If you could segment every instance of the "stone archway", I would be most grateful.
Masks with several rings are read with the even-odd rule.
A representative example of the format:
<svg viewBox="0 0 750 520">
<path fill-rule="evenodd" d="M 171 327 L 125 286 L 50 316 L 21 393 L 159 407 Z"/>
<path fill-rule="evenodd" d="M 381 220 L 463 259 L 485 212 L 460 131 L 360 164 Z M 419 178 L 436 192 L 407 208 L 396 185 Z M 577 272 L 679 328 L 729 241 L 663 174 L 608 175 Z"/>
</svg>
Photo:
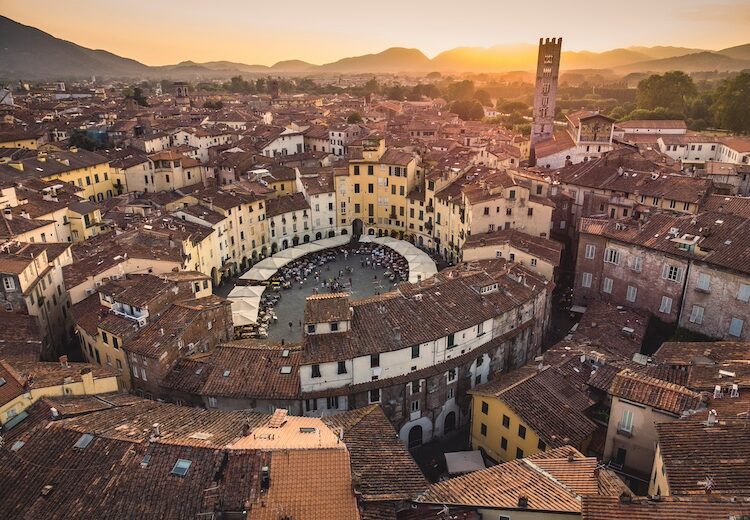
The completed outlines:
<svg viewBox="0 0 750 520">
<path fill-rule="evenodd" d="M 317 241 L 322 239 L 322 234 L 321 232 L 317 232 L 315 236 L 315 240 Z"/>
<path fill-rule="evenodd" d="M 455 430 L 456 424 L 456 416 L 455 412 L 451 411 L 446 416 L 444 422 L 444 426 L 443 433 L 446 434 L 451 432 Z"/>
<path fill-rule="evenodd" d="M 421 425 L 415 425 L 409 430 L 408 439 L 408 448 L 412 449 L 419 446 L 423 444 L 423 429 Z"/>
<path fill-rule="evenodd" d="M 288 239 L 284 239 L 282 242 L 282 250 L 285 249 L 286 249 L 290 246 L 289 245 Z"/>
<path fill-rule="evenodd" d="M 335 231 L 332 230 L 328 232 L 328 237 L 331 238 L 335 237 Z"/>
<path fill-rule="evenodd" d="M 309 243 L 310 241 L 310 237 L 307 233 L 305 236 L 304 234 L 303 241 L 305 243 Z"/>
<path fill-rule="evenodd" d="M 358 237 L 362 235 L 364 228 L 363 222 L 361 219 L 357 218 L 352 223 L 352 230 L 353 236 Z"/>
</svg>

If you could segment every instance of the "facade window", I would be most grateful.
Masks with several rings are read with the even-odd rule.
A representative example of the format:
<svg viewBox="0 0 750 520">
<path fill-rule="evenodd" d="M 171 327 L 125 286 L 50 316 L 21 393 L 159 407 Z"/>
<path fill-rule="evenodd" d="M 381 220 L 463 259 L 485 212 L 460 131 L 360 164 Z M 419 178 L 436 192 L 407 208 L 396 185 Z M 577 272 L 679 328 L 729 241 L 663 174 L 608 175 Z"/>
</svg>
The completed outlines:
<svg viewBox="0 0 750 520">
<path fill-rule="evenodd" d="M 505 437 L 501 437 L 501 441 L 500 446 L 502 450 L 507 451 L 508 445 L 508 441 Z"/>
<path fill-rule="evenodd" d="M 505 415 L 503 415 L 502 419 L 502 423 L 503 427 L 508 428 L 509 428 L 510 424 L 510 420 L 509 416 Z"/>
<path fill-rule="evenodd" d="M 620 254 L 619 250 L 611 248 L 607 248 L 605 252 L 605 257 L 604 261 L 615 265 L 619 265 L 620 261 Z"/>
<path fill-rule="evenodd" d="M 596 250 L 596 246 L 592 244 L 586 244 L 585 249 L 585 258 L 588 259 L 594 259 Z"/>
<path fill-rule="evenodd" d="M 628 301 L 632 303 L 636 302 L 637 294 L 637 288 L 633 286 L 628 286 L 627 290 L 626 299 Z"/>
<path fill-rule="evenodd" d="M 335 396 L 331 397 L 327 397 L 326 400 L 327 409 L 338 409 L 339 407 L 339 400 L 338 396 Z"/>
<path fill-rule="evenodd" d="M 516 453 L 516 457 L 517 459 L 521 459 L 524 457 L 524 453 L 522 449 L 521 448 L 517 448 Z"/>
<path fill-rule="evenodd" d="M 208 397 L 208 406 L 212 408 L 216 408 L 217 406 L 217 401 L 215 397 Z"/>
<path fill-rule="evenodd" d="M 315 333 L 316 329 L 316 325 L 314 324 L 308 324 L 307 327 L 307 332 L 310 333 Z"/>
<path fill-rule="evenodd" d="M 635 271 L 636 272 L 641 272 L 642 270 L 643 258 L 641 257 L 632 257 L 631 259 L 630 266 L 631 270 Z"/>
<path fill-rule="evenodd" d="M 312 378 L 320 378 L 321 376 L 320 365 L 318 364 L 313 364 L 312 367 Z"/>
<path fill-rule="evenodd" d="M 420 347 L 419 345 L 415 345 L 411 347 L 411 358 L 414 359 L 418 358 L 420 355 Z"/>
<path fill-rule="evenodd" d="M 317 399 L 307 399 L 305 402 L 305 406 L 306 412 L 310 412 L 318 410 L 317 409 Z"/>
<path fill-rule="evenodd" d="M 546 443 L 540 439 L 539 439 L 538 443 L 537 448 L 542 452 L 546 451 Z"/>
<path fill-rule="evenodd" d="M 377 403 L 380 402 L 380 389 L 375 388 L 377 389 L 371 389 L 368 396 L 369 404 Z"/>
<path fill-rule="evenodd" d="M 737 299 L 743 302 L 747 302 L 750 301 L 750 285 L 748 284 L 741 284 L 739 290 L 738 289 Z"/>
<path fill-rule="evenodd" d="M 380 359 L 379 354 L 372 354 L 370 357 L 370 362 L 371 368 L 379 367 L 380 365 Z"/>
<path fill-rule="evenodd" d="M 605 293 L 610 294 L 612 293 L 613 283 L 613 279 L 605 277 L 603 281 L 603 285 L 602 290 Z"/>
<path fill-rule="evenodd" d="M 481 410 L 483 414 L 487 415 L 489 407 L 487 402 L 483 401 L 482 400 L 481 406 Z"/>
<path fill-rule="evenodd" d="M 629 410 L 624 410 L 622 417 L 618 425 L 618 431 L 625 432 L 629 434 L 632 433 L 633 421 L 633 412 Z"/>
<path fill-rule="evenodd" d="M 700 273 L 697 280 L 697 289 L 706 292 L 710 292 L 710 285 L 711 279 L 710 275 L 705 273 Z"/>
<path fill-rule="evenodd" d="M 450 334 L 447 339 L 447 348 L 452 348 L 454 345 L 455 347 L 455 334 Z"/>
<path fill-rule="evenodd" d="M 416 412 L 419 411 L 419 401 L 417 400 L 411 402 L 411 410 L 412 412 Z"/>
<path fill-rule="evenodd" d="M 697 305 L 693 305 L 690 316 L 689 321 L 696 324 L 702 324 L 704 312 L 704 307 Z"/>
<path fill-rule="evenodd" d="M 582 273 L 581 285 L 585 288 L 591 288 L 592 284 L 592 274 L 590 273 Z"/>
<path fill-rule="evenodd" d="M 486 437 L 487 433 L 487 428 L 486 424 L 482 423 L 480 425 L 480 433 L 481 435 Z"/>
<path fill-rule="evenodd" d="M 333 332 L 337 332 L 339 329 L 339 324 L 335 322 L 330 324 L 330 331 Z"/>
<path fill-rule="evenodd" d="M 13 278 L 9 277 L 4 277 L 3 280 L 3 285 L 5 290 L 10 291 L 15 290 L 15 281 Z"/>
<path fill-rule="evenodd" d="M 736 318 L 732 318 L 730 324 L 729 331 L 729 335 L 736 337 L 740 337 L 742 333 L 742 329 L 744 324 L 742 319 Z"/>
<path fill-rule="evenodd" d="M 671 313 L 672 303 L 672 298 L 666 296 L 662 296 L 659 312 L 667 314 Z"/>
<path fill-rule="evenodd" d="M 675 266 L 670 265 L 665 263 L 663 270 L 662 277 L 667 280 L 679 283 L 682 279 L 682 268 Z"/>
<path fill-rule="evenodd" d="M 526 430 L 525 426 L 521 425 L 519 425 L 518 430 L 518 435 L 521 439 L 525 439 L 526 437 Z"/>
<path fill-rule="evenodd" d="M 339 361 L 338 364 L 337 374 L 346 374 L 347 372 L 346 366 L 346 362 L 344 361 Z"/>
<path fill-rule="evenodd" d="M 457 369 L 453 368 L 454 369 L 450 369 L 447 373 L 447 380 L 449 383 L 455 381 L 457 378 Z"/>
</svg>

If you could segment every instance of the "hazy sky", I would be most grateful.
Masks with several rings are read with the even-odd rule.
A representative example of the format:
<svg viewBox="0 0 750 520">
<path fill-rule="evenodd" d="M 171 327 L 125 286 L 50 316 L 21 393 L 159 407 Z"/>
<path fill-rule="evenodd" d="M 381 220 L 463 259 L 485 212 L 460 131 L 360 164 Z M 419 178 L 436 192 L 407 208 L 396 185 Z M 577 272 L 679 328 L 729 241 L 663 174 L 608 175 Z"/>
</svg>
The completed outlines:
<svg viewBox="0 0 750 520">
<path fill-rule="evenodd" d="M 474 0 L 327 0 L 318 2 L 306 0 L 269 1 L 239 0 L 0 0 L 0 14 L 87 47 L 100 48 L 153 65 L 170 64 L 185 60 L 206 61 L 222 59 L 247 63 L 271 64 L 284 59 L 301 59 L 314 63 L 324 63 L 348 56 L 376 52 L 392 46 L 417 47 L 431 57 L 444 50 L 459 46 L 489 46 L 501 44 L 535 43 L 540 36 L 564 36 L 564 49 L 598 51 L 633 45 L 673 45 L 717 49 L 750 42 L 750 0 L 630 0 L 626 2 L 567 0 L 530 1 Z"/>
</svg>

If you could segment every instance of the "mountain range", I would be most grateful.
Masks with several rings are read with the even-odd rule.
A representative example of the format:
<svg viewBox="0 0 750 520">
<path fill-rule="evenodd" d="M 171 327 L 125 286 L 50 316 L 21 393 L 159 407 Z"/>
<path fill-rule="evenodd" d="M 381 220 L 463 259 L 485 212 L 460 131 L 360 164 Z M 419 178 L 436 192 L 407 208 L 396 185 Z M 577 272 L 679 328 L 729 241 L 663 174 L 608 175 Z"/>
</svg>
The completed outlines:
<svg viewBox="0 0 750 520">
<path fill-rule="evenodd" d="M 499 72 L 533 70 L 537 57 L 537 46 L 532 44 L 495 46 L 490 48 L 472 47 L 461 47 L 445 51 L 431 59 L 418 49 L 394 47 L 379 53 L 345 58 L 331 63 L 318 65 L 299 60 L 285 60 L 271 66 L 219 61 L 200 63 L 185 61 L 174 65 L 152 66 L 102 50 L 89 49 L 56 37 L 37 29 L 0 16 L 0 79 L 43 79 L 97 76 L 139 78 L 178 78 L 191 79 L 223 77 L 239 74 L 393 73 L 400 72 L 424 73 L 433 71 L 448 72 Z M 670 70 L 682 70 L 686 72 L 709 71 L 736 71 L 750 68 L 750 44 L 715 51 L 681 47 L 642 47 L 619 48 L 603 52 L 579 51 L 563 51 L 561 60 L 563 70 L 596 69 L 608 69 L 622 75 L 634 72 L 664 72 Z"/>
</svg>

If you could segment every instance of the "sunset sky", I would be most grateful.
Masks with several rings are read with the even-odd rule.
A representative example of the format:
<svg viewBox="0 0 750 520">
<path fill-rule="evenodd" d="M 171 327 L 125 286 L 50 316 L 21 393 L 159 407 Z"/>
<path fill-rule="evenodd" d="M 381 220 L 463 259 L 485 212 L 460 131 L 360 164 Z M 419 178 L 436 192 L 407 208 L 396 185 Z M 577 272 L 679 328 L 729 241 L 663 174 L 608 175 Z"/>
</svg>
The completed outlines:
<svg viewBox="0 0 750 520">
<path fill-rule="evenodd" d="M 431 1 L 419 0 L 329 0 L 322 2 L 291 0 L 284 2 L 245 0 L 119 0 L 0 0 L 0 14 L 87 47 L 104 49 L 152 65 L 170 64 L 189 59 L 196 61 L 225 60 L 256 64 L 272 64 L 283 59 L 300 59 L 314 63 L 325 63 L 344 57 L 381 51 L 390 46 L 417 47 L 431 57 L 444 50 L 460 46 L 488 46 L 504 44 L 535 43 L 540 36 L 564 36 L 564 49 L 598 51 L 633 45 L 672 45 L 717 49 L 750 42 L 750 0 L 631 0 L 626 3 L 594 2 L 580 0 L 511 2 L 494 0 Z"/>
</svg>

